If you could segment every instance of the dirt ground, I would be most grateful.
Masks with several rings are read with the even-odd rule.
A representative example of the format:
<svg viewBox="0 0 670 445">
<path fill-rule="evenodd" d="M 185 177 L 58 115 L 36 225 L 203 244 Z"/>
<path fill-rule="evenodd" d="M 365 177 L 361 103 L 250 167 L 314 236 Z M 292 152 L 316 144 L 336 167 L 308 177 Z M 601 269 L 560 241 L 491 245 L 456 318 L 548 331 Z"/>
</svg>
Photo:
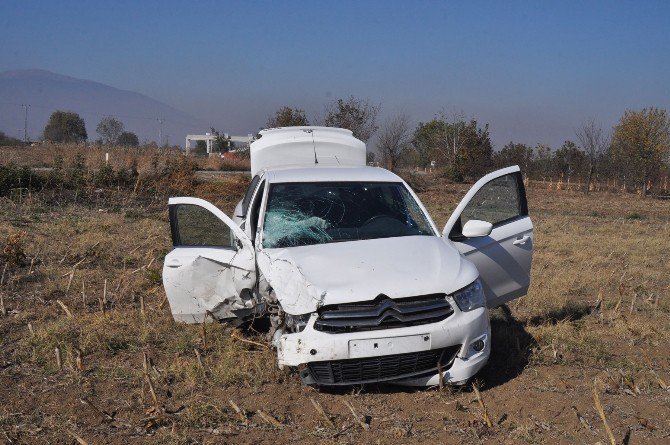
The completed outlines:
<svg viewBox="0 0 670 445">
<path fill-rule="evenodd" d="M 0 315 L 0 443 L 219 443 L 266 444 L 289 443 L 455 443 L 609 443 L 608 430 L 617 443 L 670 443 L 670 257 L 670 201 L 643 199 L 634 194 L 582 193 L 549 189 L 547 184 L 531 183 L 528 190 L 529 208 L 537 231 L 530 294 L 492 312 L 493 350 L 490 362 L 469 387 L 409 390 L 392 386 L 371 386 L 324 393 L 302 385 L 298 376 L 278 369 L 261 333 L 236 331 L 221 325 L 186 326 L 173 323 L 161 284 L 162 260 L 171 247 L 165 199 L 132 199 L 121 189 L 90 190 L 83 198 L 55 191 L 0 198 L 0 243 L 6 268 L 0 289 L 4 313 Z M 469 186 L 444 184 L 439 178 L 429 178 L 427 189 L 419 195 L 440 227 Z M 191 194 L 211 200 L 229 213 L 246 188 L 245 177 L 223 177 L 196 187 Z"/>
</svg>

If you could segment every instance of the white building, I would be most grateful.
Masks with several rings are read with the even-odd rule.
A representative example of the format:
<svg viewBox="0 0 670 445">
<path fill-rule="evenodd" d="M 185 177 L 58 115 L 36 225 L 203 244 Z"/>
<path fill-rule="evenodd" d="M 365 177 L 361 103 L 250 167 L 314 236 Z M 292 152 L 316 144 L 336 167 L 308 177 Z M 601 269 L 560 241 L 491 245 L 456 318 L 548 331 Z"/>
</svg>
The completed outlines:
<svg viewBox="0 0 670 445">
<path fill-rule="evenodd" d="M 206 141 L 206 150 L 208 155 L 213 152 L 213 142 L 220 136 L 208 132 L 203 135 L 187 135 L 185 139 L 185 148 L 186 154 L 190 153 L 192 141 Z M 231 149 L 233 144 L 238 149 L 248 149 L 250 144 L 254 139 L 253 133 L 246 136 L 230 136 L 224 132 L 223 137 L 229 141 L 229 145 Z"/>
</svg>

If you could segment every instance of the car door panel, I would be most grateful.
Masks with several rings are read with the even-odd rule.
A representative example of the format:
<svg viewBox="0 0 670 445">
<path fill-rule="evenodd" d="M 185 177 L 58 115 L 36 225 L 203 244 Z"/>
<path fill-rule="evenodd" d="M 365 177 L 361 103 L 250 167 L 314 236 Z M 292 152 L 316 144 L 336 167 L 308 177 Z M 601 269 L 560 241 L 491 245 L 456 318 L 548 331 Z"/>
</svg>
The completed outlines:
<svg viewBox="0 0 670 445">
<path fill-rule="evenodd" d="M 494 307 L 526 294 L 529 288 L 533 246 L 533 225 L 527 211 L 527 203 L 519 168 L 515 166 L 500 170 L 487 175 L 475 184 L 463 199 L 446 225 L 443 234 L 449 237 L 459 251 L 478 268 L 489 307 Z M 459 235 L 460 228 L 465 224 L 466 215 L 472 217 L 493 219 L 493 229 L 488 236 L 468 238 Z"/>
<path fill-rule="evenodd" d="M 237 321 L 254 312 L 257 303 L 254 297 L 256 278 L 255 253 L 250 241 L 239 227 L 216 207 L 205 201 L 195 198 L 171 198 L 169 202 L 171 225 L 174 249 L 166 256 L 163 271 L 164 286 L 174 319 L 186 323 L 198 323 L 204 321 L 209 314 L 213 319 Z"/>
<path fill-rule="evenodd" d="M 456 243 L 457 247 L 465 257 L 476 265 L 481 275 L 484 289 L 487 296 L 487 306 L 495 307 L 508 301 L 526 294 L 530 283 L 530 270 L 532 254 L 532 225 L 530 218 L 526 217 L 493 229 L 489 236 L 474 238 Z M 523 245 L 513 244 L 524 237 L 528 237 Z"/>
</svg>

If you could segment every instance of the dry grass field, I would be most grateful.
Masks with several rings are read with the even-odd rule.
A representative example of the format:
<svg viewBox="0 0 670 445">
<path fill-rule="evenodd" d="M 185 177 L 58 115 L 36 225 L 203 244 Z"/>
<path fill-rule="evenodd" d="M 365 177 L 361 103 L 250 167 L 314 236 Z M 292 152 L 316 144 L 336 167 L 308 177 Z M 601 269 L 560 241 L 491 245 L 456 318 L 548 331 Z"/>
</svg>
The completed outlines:
<svg viewBox="0 0 670 445">
<path fill-rule="evenodd" d="M 136 168 L 140 174 L 170 159 L 180 157 L 180 152 L 175 148 L 159 148 L 155 146 L 125 147 L 112 147 L 89 145 L 43 143 L 33 147 L 0 147 L 1 156 L 0 163 L 6 165 L 12 164 L 37 168 L 50 168 L 60 160 L 66 165 L 72 164 L 77 156 L 81 156 L 83 162 L 89 169 L 97 169 L 108 163 L 113 169 L 128 168 Z M 190 157 L 197 165 L 199 170 L 216 171 L 249 170 L 249 159 L 224 160 L 219 157 Z"/>
<path fill-rule="evenodd" d="M 469 387 L 413 390 L 387 386 L 356 388 L 338 392 L 319 392 L 301 384 L 298 376 L 278 370 L 261 333 L 235 331 L 221 325 L 186 326 L 173 323 L 161 284 L 162 260 L 171 247 L 166 207 L 168 188 L 145 195 L 114 187 L 89 189 L 79 194 L 66 190 L 48 190 L 0 196 L 0 269 L 4 269 L 0 291 L 0 443 L 161 443 L 165 444 L 218 443 L 448 443 L 670 443 L 670 201 L 642 199 L 637 195 L 547 190 L 546 185 L 531 182 L 528 192 L 530 211 L 537 231 L 530 294 L 492 312 L 493 351 L 490 363 Z M 225 176 L 203 183 L 184 182 L 180 192 L 208 199 L 229 213 L 246 188 L 247 177 Z M 440 227 L 469 186 L 446 184 L 432 177 L 421 197 Z"/>
</svg>

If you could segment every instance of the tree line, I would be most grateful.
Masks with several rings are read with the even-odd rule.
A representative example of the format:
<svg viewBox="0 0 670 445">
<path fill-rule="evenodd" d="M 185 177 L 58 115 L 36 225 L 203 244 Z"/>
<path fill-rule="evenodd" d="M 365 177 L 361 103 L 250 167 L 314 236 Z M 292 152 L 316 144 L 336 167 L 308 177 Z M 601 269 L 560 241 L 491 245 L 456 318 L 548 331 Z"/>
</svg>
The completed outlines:
<svg viewBox="0 0 670 445">
<path fill-rule="evenodd" d="M 51 114 L 49 119 L 42 132 L 41 139 L 45 141 L 57 143 L 82 143 L 88 141 L 88 136 L 84 119 L 76 112 L 57 110 Z M 130 131 L 125 131 L 123 123 L 119 120 L 112 116 L 104 116 L 95 128 L 99 138 L 94 142 L 101 145 L 139 146 L 139 140 L 136 134 Z M 0 145 L 21 145 L 22 141 L 7 136 L 0 131 Z"/>
<path fill-rule="evenodd" d="M 408 114 L 397 114 L 378 125 L 380 106 L 352 96 L 346 99 L 339 99 L 326 106 L 325 117 L 315 119 L 316 124 L 350 129 L 356 137 L 368 143 L 374 134 L 376 151 L 368 152 L 368 159 L 392 170 L 407 168 L 426 168 L 434 166 L 450 179 L 456 181 L 473 180 L 494 169 L 516 164 L 532 179 L 557 179 L 583 181 L 587 193 L 593 180 L 616 180 L 640 190 L 643 195 L 658 190 L 662 180 L 666 188 L 670 169 L 670 120 L 665 109 L 650 107 L 639 110 L 626 110 L 613 129 L 605 129 L 593 119 L 587 119 L 575 130 L 573 139 L 566 140 L 561 146 L 555 149 L 543 144 L 533 146 L 511 141 L 496 152 L 491 142 L 488 123 L 483 125 L 473 118 L 468 119 L 462 114 L 442 112 L 430 121 L 413 126 Z M 266 128 L 310 125 L 303 109 L 283 106 L 267 119 Z"/>
<path fill-rule="evenodd" d="M 604 128 L 593 119 L 586 120 L 575 130 L 574 137 L 555 149 L 543 144 L 533 146 L 511 141 L 499 150 L 494 150 L 489 131 L 489 123 L 482 124 L 473 118 L 466 118 L 463 114 L 442 112 L 429 121 L 413 125 L 408 114 L 398 113 L 379 123 L 380 105 L 365 99 L 351 96 L 330 101 L 325 107 L 323 114 L 310 121 L 302 108 L 282 106 L 267 118 L 264 128 L 308 125 L 312 124 L 350 129 L 356 137 L 369 144 L 368 161 L 377 163 L 392 170 L 411 168 L 435 168 L 454 181 L 473 180 L 496 168 L 516 164 L 532 179 L 558 178 L 585 182 L 587 192 L 593 180 L 617 180 L 639 189 L 643 195 L 660 187 L 659 182 L 670 175 L 670 120 L 665 109 L 650 107 L 639 110 L 626 110 L 612 130 Z M 47 141 L 76 143 L 88 140 L 84 120 L 75 112 L 57 111 L 52 114 L 43 131 L 42 138 Z M 106 116 L 97 124 L 98 144 L 137 146 L 140 142 L 135 134 L 125 130 L 122 122 L 111 116 Z M 217 137 L 215 145 L 222 152 L 230 148 L 230 141 L 212 127 Z M 0 145 L 15 144 L 17 140 L 0 133 Z"/>
</svg>

